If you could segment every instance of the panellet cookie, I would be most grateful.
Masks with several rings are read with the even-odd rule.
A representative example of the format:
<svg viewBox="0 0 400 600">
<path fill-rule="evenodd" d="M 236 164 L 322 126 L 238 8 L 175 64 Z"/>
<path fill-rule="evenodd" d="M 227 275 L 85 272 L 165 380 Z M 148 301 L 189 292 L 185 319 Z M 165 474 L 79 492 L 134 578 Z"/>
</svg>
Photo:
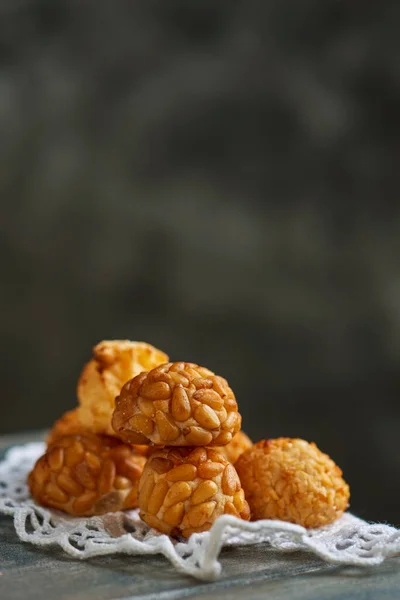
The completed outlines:
<svg viewBox="0 0 400 600">
<path fill-rule="evenodd" d="M 342 471 L 328 456 L 320 451 L 315 444 L 299 439 L 279 438 L 268 440 L 262 440 L 241 455 L 235 465 L 251 510 L 252 520 L 265 519 L 278 519 L 291 522 L 310 528 L 326 525 L 341 516 L 348 506 L 349 494 L 349 487 L 342 477 Z"/>
<path fill-rule="evenodd" d="M 146 465 L 139 483 L 139 500 L 140 516 L 147 524 L 163 533 L 188 537 L 193 533 L 209 530 L 217 517 L 223 514 L 230 514 L 246 520 L 250 517 L 249 508 L 235 468 L 222 456 L 212 448 L 194 448 L 182 447 L 158 449 L 153 451 Z"/>
<path fill-rule="evenodd" d="M 232 440 L 228 444 L 224 446 L 216 447 L 215 449 L 224 456 L 227 460 L 233 464 L 235 464 L 241 454 L 247 450 L 252 447 L 253 443 L 249 437 L 241 430 L 234 435 Z"/>
<path fill-rule="evenodd" d="M 192 363 L 177 362 L 163 364 L 147 373 L 142 373 L 125 384 L 116 400 L 112 423 L 115 433 L 124 441 L 130 443 L 175 446 L 189 446 L 224 445 L 230 442 L 234 434 L 240 430 L 241 418 L 235 397 L 226 380 L 207 369 Z"/>
<path fill-rule="evenodd" d="M 77 392 L 80 405 L 78 410 L 80 423 L 90 431 L 103 434 L 114 435 L 111 423 L 111 419 L 115 403 L 115 398 L 119 393 L 123 385 L 130 379 L 143 371 L 148 371 L 159 365 L 168 361 L 168 356 L 160 350 L 146 343 L 126 340 L 113 340 L 109 341 L 102 341 L 93 348 L 93 357 L 85 366 L 78 381 Z"/>
<path fill-rule="evenodd" d="M 99 515 L 124 509 L 132 509 L 137 507 L 137 496 L 139 479 L 147 459 L 136 452 L 134 448 L 122 443 L 114 438 L 87 433 L 80 435 L 72 435 L 60 438 L 53 443 L 36 463 L 28 478 L 28 483 L 32 495 L 40 504 L 61 510 L 76 516 L 84 516 Z"/>
<path fill-rule="evenodd" d="M 71 435 L 84 434 L 93 432 L 84 427 L 79 418 L 79 410 L 77 408 L 66 412 L 54 423 L 47 437 L 47 446 L 51 446 L 53 444 L 60 438 Z M 147 456 L 150 447 L 146 445 L 132 445 L 136 453 Z"/>
</svg>

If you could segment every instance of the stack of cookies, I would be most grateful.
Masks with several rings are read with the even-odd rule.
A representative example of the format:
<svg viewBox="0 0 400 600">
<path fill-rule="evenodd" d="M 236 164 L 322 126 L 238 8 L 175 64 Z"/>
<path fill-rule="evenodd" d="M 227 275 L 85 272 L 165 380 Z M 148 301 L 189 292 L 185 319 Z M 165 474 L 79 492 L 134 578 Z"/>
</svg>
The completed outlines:
<svg viewBox="0 0 400 600">
<path fill-rule="evenodd" d="M 116 340 L 102 342 L 95 347 L 93 358 L 84 368 L 78 382 L 78 406 L 55 423 L 48 437 L 46 453 L 39 459 L 29 477 L 30 492 L 39 503 L 79 516 L 97 515 L 112 511 L 139 508 L 141 518 L 150 526 L 168 535 L 189 537 L 193 533 L 208 530 L 219 515 L 228 514 L 243 519 L 281 519 L 312 527 L 327 524 L 341 515 L 348 505 L 349 489 L 335 463 L 314 445 L 298 439 L 263 440 L 255 445 L 241 430 L 241 419 L 234 394 L 226 380 L 204 367 L 185 362 L 169 362 L 166 354 L 145 343 Z"/>
<path fill-rule="evenodd" d="M 149 344 L 119 340 L 100 342 L 93 350 L 93 357 L 84 367 L 78 381 L 77 394 L 79 403 L 76 408 L 64 414 L 53 426 L 47 439 L 47 451 L 38 461 L 29 476 L 28 482 L 32 495 L 40 504 L 61 510 L 76 516 L 88 516 L 137 507 L 138 483 L 145 464 L 148 448 L 126 444 L 117 438 L 111 425 L 116 396 L 125 382 L 144 370 L 152 368 L 168 360 L 167 355 Z"/>
<path fill-rule="evenodd" d="M 234 395 L 226 380 L 207 369 L 191 363 L 177 362 L 164 364 L 149 372 L 140 374 L 126 384 L 117 398 L 112 422 L 114 430 L 124 442 L 134 444 L 151 444 L 154 449 L 146 464 L 139 485 L 139 505 L 141 518 L 152 527 L 171 535 L 180 534 L 188 538 L 192 533 L 208 530 L 217 517 L 223 514 L 231 514 L 244 519 L 249 519 L 250 513 L 240 481 L 234 466 L 228 461 L 229 450 L 219 452 L 219 447 L 227 447 L 240 430 L 241 418 Z"/>
</svg>

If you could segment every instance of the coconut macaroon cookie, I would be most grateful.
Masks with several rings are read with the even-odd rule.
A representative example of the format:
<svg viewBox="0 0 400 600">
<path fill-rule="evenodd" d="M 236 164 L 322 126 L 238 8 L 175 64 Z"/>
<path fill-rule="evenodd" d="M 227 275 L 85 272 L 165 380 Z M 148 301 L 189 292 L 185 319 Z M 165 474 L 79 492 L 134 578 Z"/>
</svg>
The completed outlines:
<svg viewBox="0 0 400 600">
<path fill-rule="evenodd" d="M 86 433 L 81 435 L 71 435 L 57 439 L 36 463 L 28 478 L 28 483 L 32 495 L 40 504 L 61 510 L 76 516 L 84 516 L 99 515 L 120 510 L 136 508 L 138 487 L 140 477 L 147 459 L 130 446 L 110 437 Z"/>
<path fill-rule="evenodd" d="M 252 520 L 265 519 L 278 519 L 291 522 L 310 528 L 326 525 L 341 516 L 348 506 L 349 496 L 349 487 L 342 477 L 342 472 L 329 456 L 321 452 L 314 443 L 309 443 L 301 439 L 280 438 L 269 440 L 262 440 L 241 455 L 235 465 L 252 514 Z"/>
<path fill-rule="evenodd" d="M 125 384 L 116 400 L 112 423 L 115 433 L 124 441 L 128 443 L 176 446 L 191 446 L 224 445 L 230 442 L 235 434 L 240 430 L 241 418 L 235 397 L 226 380 L 207 369 L 192 363 L 177 362 L 163 364 L 147 373 L 142 373 Z"/>
<path fill-rule="evenodd" d="M 168 356 L 160 350 L 144 342 L 137 342 L 126 340 L 107 340 L 99 343 L 93 349 L 93 358 L 85 365 L 78 381 L 77 392 L 79 401 L 78 416 L 80 423 L 90 431 L 102 434 L 115 435 L 111 425 L 111 419 L 115 404 L 115 397 L 119 394 L 122 387 L 127 381 L 143 371 L 148 371 L 159 365 L 168 361 Z"/>
<path fill-rule="evenodd" d="M 188 537 L 193 533 L 209 530 L 217 517 L 223 514 L 230 514 L 248 521 L 250 513 L 241 484 L 235 469 L 226 459 L 212 448 L 180 448 L 166 448 L 153 451 L 146 465 L 139 483 L 139 505 L 141 518 L 150 526 L 166 534 Z"/>
</svg>

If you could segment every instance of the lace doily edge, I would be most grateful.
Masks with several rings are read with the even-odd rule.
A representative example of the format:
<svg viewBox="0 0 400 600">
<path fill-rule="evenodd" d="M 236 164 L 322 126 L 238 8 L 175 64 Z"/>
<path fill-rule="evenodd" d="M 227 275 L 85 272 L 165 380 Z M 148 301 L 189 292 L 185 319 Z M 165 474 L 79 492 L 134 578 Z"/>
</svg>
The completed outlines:
<svg viewBox="0 0 400 600">
<path fill-rule="evenodd" d="M 400 531 L 390 525 L 366 522 L 348 513 L 329 526 L 315 530 L 307 530 L 300 526 L 285 522 L 268 520 L 253 522 L 246 522 L 229 515 L 220 516 L 208 533 L 195 534 L 186 542 L 174 543 L 168 536 L 150 531 L 143 541 L 136 539 L 129 533 L 124 533 L 118 537 L 109 536 L 98 540 L 86 537 L 81 549 L 70 543 L 74 533 L 67 525 L 60 534 L 61 524 L 50 526 L 58 515 L 49 510 L 34 504 L 31 500 L 18 503 L 10 497 L 0 499 L 0 513 L 13 516 L 16 533 L 22 541 L 41 546 L 57 545 L 73 558 L 84 560 L 91 557 L 119 553 L 130 555 L 147 555 L 162 554 L 181 572 L 205 580 L 215 579 L 221 571 L 221 565 L 217 560 L 223 545 L 246 545 L 267 542 L 275 549 L 284 552 L 303 550 L 311 552 L 330 564 L 361 566 L 371 566 L 379 564 L 389 557 L 400 553 Z M 34 455 L 39 449 L 40 443 L 10 448 L 0 466 L 4 468 L 7 462 L 13 463 L 21 454 L 21 450 L 27 451 L 31 449 Z M 97 527 L 105 533 L 102 518 L 92 517 L 91 521 L 96 523 Z M 125 513 L 114 513 L 113 518 L 123 521 Z M 81 519 L 87 524 L 89 519 Z M 79 520 L 70 518 L 70 522 Z"/>
</svg>

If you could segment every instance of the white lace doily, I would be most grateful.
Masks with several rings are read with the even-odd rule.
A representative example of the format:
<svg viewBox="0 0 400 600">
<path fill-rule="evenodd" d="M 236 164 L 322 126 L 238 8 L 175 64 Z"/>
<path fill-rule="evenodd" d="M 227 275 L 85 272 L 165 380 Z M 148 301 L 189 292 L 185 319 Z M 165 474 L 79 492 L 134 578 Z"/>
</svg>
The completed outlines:
<svg viewBox="0 0 400 600">
<path fill-rule="evenodd" d="M 205 580 L 215 579 L 222 571 L 218 557 L 223 546 L 256 544 L 262 542 L 268 543 L 275 549 L 286 552 L 300 550 L 310 551 L 330 563 L 364 566 L 380 564 L 386 557 L 400 553 L 400 530 L 384 524 L 370 524 L 348 513 L 331 525 L 320 529 L 308 530 L 300 526 L 280 521 L 265 520 L 256 522 L 246 522 L 229 515 L 219 517 L 209 532 L 193 535 L 186 541 L 174 540 L 151 529 L 140 520 L 137 511 L 110 513 L 101 517 L 81 518 L 69 517 L 58 511 L 46 509 L 35 504 L 30 496 L 26 483 L 26 477 L 37 459 L 44 451 L 44 443 L 33 443 L 11 448 L 0 465 L 0 513 L 13 516 L 16 533 L 22 541 L 40 546 L 57 545 L 74 558 L 85 559 L 93 556 L 120 553 L 136 555 L 162 554 L 181 572 Z"/>
</svg>

